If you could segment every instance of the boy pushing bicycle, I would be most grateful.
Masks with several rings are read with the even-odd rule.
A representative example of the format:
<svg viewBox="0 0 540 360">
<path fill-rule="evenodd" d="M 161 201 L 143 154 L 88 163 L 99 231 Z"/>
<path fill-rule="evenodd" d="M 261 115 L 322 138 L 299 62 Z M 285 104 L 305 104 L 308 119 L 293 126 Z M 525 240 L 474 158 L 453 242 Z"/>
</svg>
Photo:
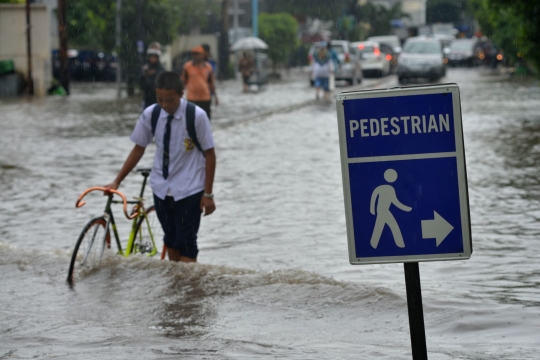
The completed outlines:
<svg viewBox="0 0 540 360">
<path fill-rule="evenodd" d="M 216 209 L 212 192 L 216 163 L 213 138 L 210 122 L 205 111 L 183 99 L 183 85 L 178 74 L 171 72 L 162 72 L 155 80 L 157 103 L 146 108 L 141 115 L 130 137 L 135 144 L 114 181 L 104 187 L 116 190 L 122 181 L 132 170 L 142 157 L 148 144 L 155 138 L 156 150 L 150 180 L 150 185 L 154 194 L 154 206 L 165 235 L 164 240 L 170 261 L 196 262 L 198 253 L 197 236 L 202 212 L 205 216 L 212 214 Z"/>
</svg>

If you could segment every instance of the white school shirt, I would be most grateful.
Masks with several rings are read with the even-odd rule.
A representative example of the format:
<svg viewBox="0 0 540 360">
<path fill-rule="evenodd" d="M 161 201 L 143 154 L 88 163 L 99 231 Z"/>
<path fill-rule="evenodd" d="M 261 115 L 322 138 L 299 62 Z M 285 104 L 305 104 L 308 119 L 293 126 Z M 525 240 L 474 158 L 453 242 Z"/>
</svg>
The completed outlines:
<svg viewBox="0 0 540 360">
<path fill-rule="evenodd" d="M 189 137 L 186 125 L 186 99 L 181 99 L 180 105 L 173 115 L 174 117 L 171 121 L 171 134 L 169 148 L 169 173 L 168 178 L 164 179 L 162 170 L 163 164 L 163 142 L 167 120 L 169 114 L 162 109 L 159 116 L 154 136 L 152 135 L 151 116 L 155 105 L 147 107 L 141 115 L 130 137 L 131 141 L 140 146 L 145 147 L 155 138 L 156 148 L 153 167 L 150 177 L 150 185 L 155 195 L 163 200 L 167 196 L 173 196 L 175 201 L 180 200 L 204 190 L 206 176 L 205 169 L 206 160 L 203 155 L 195 146 Z M 205 151 L 214 147 L 213 137 L 210 122 L 205 111 L 197 106 L 195 112 L 195 129 L 201 148 Z"/>
</svg>

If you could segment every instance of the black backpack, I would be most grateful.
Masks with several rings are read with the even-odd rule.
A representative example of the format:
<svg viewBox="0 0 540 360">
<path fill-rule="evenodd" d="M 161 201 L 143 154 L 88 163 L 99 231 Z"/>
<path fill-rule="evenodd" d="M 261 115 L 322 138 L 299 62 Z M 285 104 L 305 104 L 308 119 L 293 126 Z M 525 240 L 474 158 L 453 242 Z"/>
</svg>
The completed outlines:
<svg viewBox="0 0 540 360">
<path fill-rule="evenodd" d="M 194 103 L 187 102 L 186 111 L 186 125 L 189 137 L 190 137 L 193 143 L 196 147 L 203 155 L 205 158 L 205 154 L 198 140 L 195 128 L 195 113 L 196 107 Z M 161 109 L 160 105 L 156 104 L 152 112 L 151 121 L 152 130 L 152 134 L 155 135 L 155 132 Z"/>
</svg>

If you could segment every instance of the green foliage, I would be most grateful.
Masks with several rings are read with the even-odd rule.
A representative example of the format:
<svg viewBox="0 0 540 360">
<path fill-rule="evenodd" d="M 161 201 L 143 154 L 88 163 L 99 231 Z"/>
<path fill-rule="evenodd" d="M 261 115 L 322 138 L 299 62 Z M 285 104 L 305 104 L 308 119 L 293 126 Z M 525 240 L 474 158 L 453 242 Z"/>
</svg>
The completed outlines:
<svg viewBox="0 0 540 360">
<path fill-rule="evenodd" d="M 387 35 L 391 34 L 392 29 L 390 21 L 394 19 L 410 18 L 409 14 L 404 13 L 400 2 L 389 9 L 383 6 L 375 5 L 368 1 L 365 5 L 359 5 L 353 2 L 351 5 L 352 11 L 356 19 L 358 24 L 354 30 L 354 33 L 350 35 L 350 40 L 365 40 L 368 36 Z"/>
<path fill-rule="evenodd" d="M 0 3 L 18 4 L 22 4 L 25 3 L 25 0 L 0 0 Z"/>
<path fill-rule="evenodd" d="M 426 6 L 426 20 L 428 24 L 441 23 L 459 23 L 464 15 L 470 13 L 468 0 L 428 0 Z"/>
<path fill-rule="evenodd" d="M 326 20 L 334 20 L 343 14 L 343 5 L 344 1 L 322 0 L 270 0 L 264 2 L 261 10 L 270 13 L 287 13 L 299 18 L 310 17 Z"/>
<path fill-rule="evenodd" d="M 298 25 L 296 19 L 288 13 L 274 13 L 276 14 L 261 13 L 258 20 L 259 26 L 259 37 L 268 44 L 269 48 L 267 52 L 274 65 L 274 73 L 278 63 L 282 63 L 286 61 L 289 55 L 294 49 L 297 44 L 297 31 Z"/>
<path fill-rule="evenodd" d="M 491 38 L 504 52 L 506 57 L 513 62 L 517 62 L 521 58 L 525 59 L 534 67 L 538 74 L 540 74 L 540 7 L 537 2 L 526 0 L 471 0 L 471 5 L 475 12 L 476 18 L 485 34 Z"/>
</svg>

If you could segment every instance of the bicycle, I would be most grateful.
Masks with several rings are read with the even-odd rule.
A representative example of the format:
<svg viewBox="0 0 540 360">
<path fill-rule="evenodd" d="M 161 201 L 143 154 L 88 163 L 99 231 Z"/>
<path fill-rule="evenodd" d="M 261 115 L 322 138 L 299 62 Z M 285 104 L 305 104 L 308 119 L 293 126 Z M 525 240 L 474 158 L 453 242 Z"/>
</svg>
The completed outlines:
<svg viewBox="0 0 540 360">
<path fill-rule="evenodd" d="M 144 177 L 139 197 L 135 197 L 133 201 L 128 201 L 123 193 L 119 191 L 102 187 L 92 187 L 85 190 L 79 197 L 76 203 L 76 208 L 80 208 L 87 203 L 81 200 L 89 193 L 95 191 L 103 191 L 108 198 L 103 215 L 91 219 L 84 227 L 76 243 L 71 260 L 67 280 L 71 283 L 75 274 L 79 273 L 84 270 L 90 270 L 98 267 L 102 259 L 105 248 L 111 248 L 111 237 L 110 230 L 112 229 L 118 250 L 117 253 L 126 257 L 138 253 L 154 256 L 158 253 L 155 240 L 163 237 L 163 232 L 153 205 L 147 209 L 145 208 L 143 195 L 151 169 L 136 169 Z M 122 248 L 111 206 L 113 204 L 123 204 L 124 214 L 128 220 L 132 220 L 132 224 L 125 250 Z M 164 245 L 161 255 L 161 260 L 165 258 L 166 248 Z M 132 212 L 128 213 L 128 204 L 134 204 Z M 113 200 L 114 195 L 120 196 L 122 200 Z"/>
</svg>

